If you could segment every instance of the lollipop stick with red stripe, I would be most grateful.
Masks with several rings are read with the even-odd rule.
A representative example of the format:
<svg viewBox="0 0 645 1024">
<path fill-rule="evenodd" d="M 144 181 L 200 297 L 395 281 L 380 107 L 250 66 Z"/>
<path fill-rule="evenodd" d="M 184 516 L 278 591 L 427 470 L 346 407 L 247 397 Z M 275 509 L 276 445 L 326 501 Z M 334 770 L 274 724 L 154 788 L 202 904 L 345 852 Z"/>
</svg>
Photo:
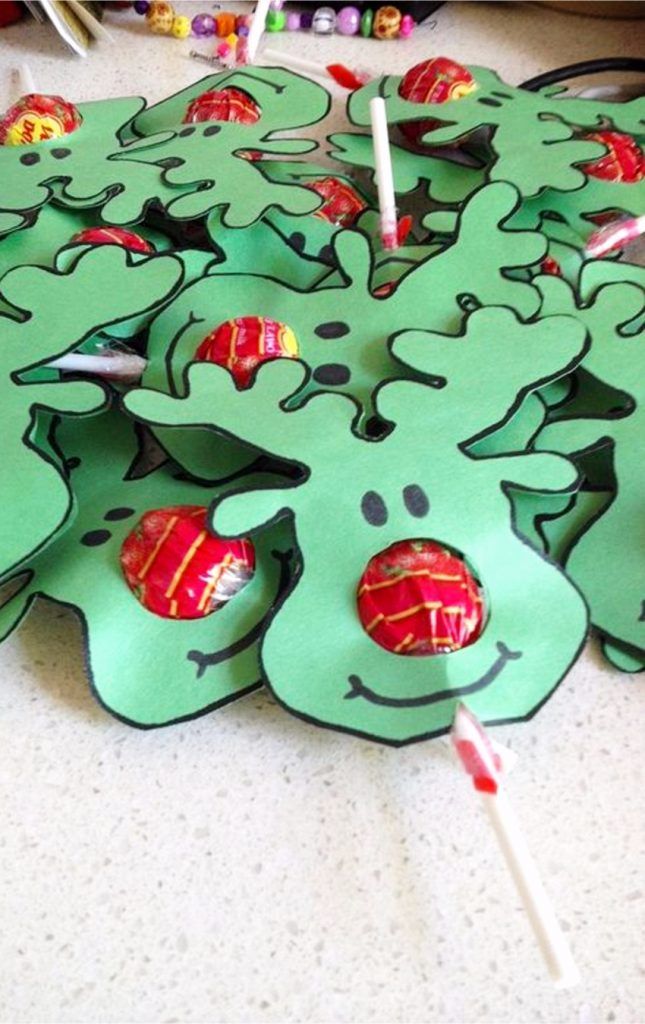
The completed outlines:
<svg viewBox="0 0 645 1024">
<path fill-rule="evenodd" d="M 525 908 L 551 977 L 557 988 L 571 987 L 579 982 L 579 973 L 566 940 L 549 899 L 501 781 L 502 763 L 480 721 L 460 702 L 456 711 L 451 737 L 454 746 L 464 768 L 473 779 L 474 787 L 479 793 L 496 835 L 500 847 Z"/>
<path fill-rule="evenodd" d="M 383 247 L 388 250 L 394 250 L 399 246 L 393 175 L 385 103 L 381 97 L 374 97 L 370 102 L 370 112 L 375 160 L 375 173 L 380 213 L 381 236 Z"/>
</svg>

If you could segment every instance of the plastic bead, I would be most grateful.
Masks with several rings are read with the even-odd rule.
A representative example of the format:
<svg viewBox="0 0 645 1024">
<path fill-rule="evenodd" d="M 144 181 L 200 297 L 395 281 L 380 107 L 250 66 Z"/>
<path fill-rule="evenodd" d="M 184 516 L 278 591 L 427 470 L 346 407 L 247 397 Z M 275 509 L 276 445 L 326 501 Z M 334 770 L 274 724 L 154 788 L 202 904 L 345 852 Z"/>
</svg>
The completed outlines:
<svg viewBox="0 0 645 1024">
<path fill-rule="evenodd" d="M 320 7 L 314 12 L 312 24 L 312 29 L 314 33 L 328 35 L 334 32 L 336 25 L 336 15 L 333 9 L 329 7 Z"/>
<path fill-rule="evenodd" d="M 247 14 L 237 15 L 236 20 L 235 31 L 240 34 L 241 29 L 245 28 L 248 30 L 250 27 L 252 20 L 252 16 Z"/>
<path fill-rule="evenodd" d="M 150 5 L 146 15 L 147 24 L 151 32 L 158 34 L 171 34 L 173 22 L 175 15 L 172 4 L 158 0 L 154 0 Z"/>
<path fill-rule="evenodd" d="M 198 14 L 193 19 L 191 25 L 193 34 L 197 36 L 204 37 L 215 35 L 215 28 L 216 28 L 214 19 L 209 14 Z"/>
<path fill-rule="evenodd" d="M 146 610 L 165 618 L 176 619 L 198 619 L 211 614 L 236 595 L 252 578 L 255 567 L 255 551 L 250 539 L 226 540 L 215 537 L 208 530 L 208 508 L 188 505 L 148 510 L 123 542 L 120 555 L 121 568 L 127 584 L 137 599 Z"/>
<path fill-rule="evenodd" d="M 400 655 L 417 656 L 448 654 L 470 645 L 480 636 L 484 622 L 484 606 L 479 586 L 462 559 L 439 543 L 429 540 L 409 540 L 396 543 L 373 557 L 368 564 L 359 584 L 357 596 L 359 618 L 364 628 L 374 641 L 387 650 Z"/>
<path fill-rule="evenodd" d="M 134 7 L 135 12 L 140 15 L 145 15 L 148 10 L 150 5 L 149 0 L 135 0 Z"/>
<path fill-rule="evenodd" d="M 301 27 L 301 17 L 299 12 L 293 11 L 295 12 L 289 12 L 286 17 L 286 27 L 287 31 L 299 31 Z"/>
<path fill-rule="evenodd" d="M 374 37 L 385 40 L 398 37 L 402 17 L 401 13 L 395 6 L 387 5 L 378 8 L 375 14 L 373 22 L 372 30 Z"/>
<path fill-rule="evenodd" d="M 300 26 L 303 31 L 309 30 L 312 28 L 313 18 L 313 13 L 308 10 L 304 10 L 300 12 Z"/>
<path fill-rule="evenodd" d="M 236 15 L 229 12 L 222 12 L 216 16 L 215 20 L 216 24 L 216 33 L 218 37 L 225 38 L 235 31 L 236 27 Z"/>
<path fill-rule="evenodd" d="M 361 18 L 360 29 L 361 36 L 368 39 L 372 34 L 373 13 L 370 8 L 366 8 Z"/>
<path fill-rule="evenodd" d="M 215 53 L 218 57 L 223 59 L 227 57 L 231 54 L 232 50 L 231 46 L 227 40 L 223 40 L 218 43 Z"/>
<path fill-rule="evenodd" d="M 267 14 L 265 25 L 266 30 L 269 32 L 279 32 L 285 30 L 286 20 L 286 15 L 283 10 L 270 8 Z"/>
<path fill-rule="evenodd" d="M 399 31 L 399 38 L 408 38 L 412 36 L 415 26 L 414 18 L 409 14 L 404 14 L 401 20 Z"/>
<path fill-rule="evenodd" d="M 196 350 L 195 359 L 215 363 L 228 369 L 240 390 L 251 386 L 255 372 L 262 362 L 280 357 L 297 358 L 299 353 L 297 340 L 291 328 L 284 324 L 265 317 L 250 316 L 235 318 L 219 324 L 201 343 Z"/>
<path fill-rule="evenodd" d="M 173 36 L 180 39 L 186 38 L 190 35 L 191 29 L 191 22 L 189 18 L 182 15 L 178 15 L 173 19 L 171 32 Z"/>
<path fill-rule="evenodd" d="M 24 96 L 8 109 L 0 119 L 0 145 L 30 145 L 67 135 L 78 129 L 82 123 L 82 119 L 76 107 L 59 96 L 49 96 L 35 93 Z"/>
<path fill-rule="evenodd" d="M 350 36 L 358 34 L 360 27 L 360 11 L 354 6 L 342 7 L 338 14 L 337 23 L 337 31 L 342 35 Z"/>
</svg>

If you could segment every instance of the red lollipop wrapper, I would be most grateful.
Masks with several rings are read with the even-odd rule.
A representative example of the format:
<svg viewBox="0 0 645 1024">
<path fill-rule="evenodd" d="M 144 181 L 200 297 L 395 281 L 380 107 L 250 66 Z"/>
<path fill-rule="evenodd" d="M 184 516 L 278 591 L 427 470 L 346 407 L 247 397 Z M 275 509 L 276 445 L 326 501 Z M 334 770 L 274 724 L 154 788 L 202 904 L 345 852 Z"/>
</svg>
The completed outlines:
<svg viewBox="0 0 645 1024">
<path fill-rule="evenodd" d="M 326 201 L 313 215 L 332 224 L 348 228 L 352 226 L 362 211 L 367 208 L 367 204 L 359 194 L 348 184 L 332 176 L 309 182 L 302 182 L 306 187 L 314 191 Z"/>
<path fill-rule="evenodd" d="M 58 96 L 50 96 L 33 93 L 24 96 L 8 109 L 0 120 L 0 145 L 29 145 L 70 134 L 80 127 L 82 119 L 77 107 Z"/>
<path fill-rule="evenodd" d="M 623 133 L 606 131 L 583 135 L 584 139 L 601 143 L 607 147 L 607 153 L 593 161 L 580 165 L 581 170 L 592 177 L 615 182 L 635 183 L 641 181 L 645 175 L 645 157 L 641 148 L 631 136 Z"/>
<path fill-rule="evenodd" d="M 466 96 L 477 89 L 477 85 L 468 69 L 447 57 L 437 57 L 421 62 L 408 70 L 401 81 L 398 91 L 400 96 L 407 101 L 420 104 L 440 104 Z M 413 144 L 422 145 L 423 135 L 438 126 L 439 121 L 429 119 L 401 124 L 401 131 Z"/>
<path fill-rule="evenodd" d="M 225 367 L 231 372 L 238 388 L 245 389 L 251 385 L 253 376 L 258 366 L 268 360 L 282 357 L 297 358 L 299 354 L 297 339 L 289 326 L 265 317 L 250 316 L 235 318 L 221 323 L 202 341 L 195 353 L 195 360 L 212 362 Z"/>
<path fill-rule="evenodd" d="M 223 540 L 212 535 L 207 528 L 207 508 L 197 506 L 172 506 L 146 512 L 122 545 L 120 560 L 125 580 L 135 596 L 146 609 L 162 617 L 177 619 L 192 619 L 204 617 L 215 611 L 239 592 L 252 577 L 255 566 L 255 552 L 250 540 Z"/>
<path fill-rule="evenodd" d="M 118 227 L 96 227 L 85 229 L 72 236 L 72 242 L 94 245 L 114 244 L 131 251 L 145 254 L 154 253 L 155 249 L 147 240 L 137 234 Z"/>
<path fill-rule="evenodd" d="M 435 541 L 415 540 L 398 542 L 373 557 L 368 564 L 359 584 L 357 595 L 359 617 L 364 628 L 374 641 L 387 650 L 397 654 L 417 656 L 444 654 L 456 651 L 475 642 L 481 633 L 484 621 L 484 606 L 479 586 L 462 559 Z"/>
<path fill-rule="evenodd" d="M 209 91 L 202 94 L 190 103 L 183 119 L 183 123 L 198 123 L 212 121 L 234 122 L 242 124 L 254 124 L 260 119 L 261 113 L 260 109 L 254 101 L 244 92 L 232 87 L 227 87 L 221 90 Z"/>
</svg>

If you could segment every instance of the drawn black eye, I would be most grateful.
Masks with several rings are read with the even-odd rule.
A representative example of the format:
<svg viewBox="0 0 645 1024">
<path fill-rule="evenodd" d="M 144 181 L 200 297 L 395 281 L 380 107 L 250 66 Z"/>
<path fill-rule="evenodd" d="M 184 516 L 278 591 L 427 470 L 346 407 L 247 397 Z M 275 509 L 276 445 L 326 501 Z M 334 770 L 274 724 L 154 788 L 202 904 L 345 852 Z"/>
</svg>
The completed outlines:
<svg viewBox="0 0 645 1024">
<path fill-rule="evenodd" d="M 501 107 L 502 103 L 498 100 L 495 100 L 491 98 L 485 97 L 481 97 L 477 99 L 479 103 L 492 107 Z"/>
<path fill-rule="evenodd" d="M 411 484 L 403 487 L 403 498 L 406 509 L 413 516 L 419 518 L 426 516 L 429 510 L 429 501 L 423 489 L 417 484 Z"/>
<path fill-rule="evenodd" d="M 129 507 L 116 507 L 105 513 L 104 518 L 107 521 L 119 521 L 128 518 L 133 515 L 135 510 Z"/>
<path fill-rule="evenodd" d="M 324 385 L 337 386 L 346 384 L 350 381 L 351 375 L 349 368 L 343 364 L 335 363 L 329 363 L 316 368 L 313 373 L 313 378 L 319 383 Z"/>
<path fill-rule="evenodd" d="M 27 153 L 19 157 L 22 164 L 27 166 L 37 164 L 40 160 L 40 156 L 35 153 Z"/>
<path fill-rule="evenodd" d="M 290 245 L 299 252 L 303 252 L 305 245 L 305 236 L 300 232 L 293 232 L 290 236 L 288 240 Z"/>
<path fill-rule="evenodd" d="M 193 127 L 187 127 L 178 132 L 178 137 L 188 137 L 193 134 L 197 130 Z"/>
<path fill-rule="evenodd" d="M 367 523 L 376 527 L 382 526 L 387 522 L 388 516 L 387 508 L 383 499 L 376 491 L 368 491 L 363 496 L 361 503 L 361 512 Z"/>
<path fill-rule="evenodd" d="M 315 328 L 314 333 L 319 337 L 326 340 L 333 339 L 337 339 L 344 336 L 349 333 L 349 327 L 345 322 L 337 321 L 332 321 L 320 324 Z"/>
<path fill-rule="evenodd" d="M 104 529 L 98 529 L 100 530 L 88 531 L 81 538 L 81 543 L 86 546 L 92 547 L 101 545 L 108 541 L 111 536 L 111 531 Z"/>
<path fill-rule="evenodd" d="M 212 136 L 219 133 L 221 130 L 221 126 L 215 125 L 209 125 L 203 132 L 204 136 Z"/>
<path fill-rule="evenodd" d="M 71 149 L 59 147 L 54 149 L 50 150 L 51 154 L 54 158 L 59 160 L 67 158 L 71 153 Z"/>
</svg>

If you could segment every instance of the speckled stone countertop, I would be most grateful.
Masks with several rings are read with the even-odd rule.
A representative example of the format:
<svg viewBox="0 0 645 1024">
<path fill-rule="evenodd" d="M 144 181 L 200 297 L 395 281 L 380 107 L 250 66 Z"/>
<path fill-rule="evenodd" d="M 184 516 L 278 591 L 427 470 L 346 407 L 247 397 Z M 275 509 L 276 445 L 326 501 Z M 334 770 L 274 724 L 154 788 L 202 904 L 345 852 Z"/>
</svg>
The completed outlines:
<svg viewBox="0 0 645 1024">
<path fill-rule="evenodd" d="M 84 678 L 80 628 L 73 615 L 43 601 L 0 655 L 0 1019 L 4 1022 L 433 1022 L 620 1022 L 645 1021 L 644 870 L 642 680 L 607 670 L 593 644 L 533 722 L 495 730 L 520 756 L 508 788 L 580 965 L 583 981 L 576 989 L 557 993 L 546 978 L 531 933 L 474 794 L 451 760 L 444 740 L 397 751 L 315 728 L 292 718 L 261 692 L 202 719 L 156 732 L 135 731 L 110 718 L 93 700 Z M 642 54 L 642 22 L 595 20 L 519 4 L 452 3 L 436 12 L 436 24 L 406 43 L 274 36 L 271 45 L 314 59 L 334 58 L 396 73 L 438 52 L 496 68 L 513 83 L 549 68 L 594 56 Z M 201 76 L 203 68 L 186 56 L 194 42 L 154 37 L 133 13 L 110 13 L 118 46 L 97 51 L 86 62 L 69 56 L 54 34 L 31 22 L 0 32 L 0 87 L 6 87 L 10 65 L 27 58 L 42 89 L 79 100 L 136 93 L 155 101 Z M 338 130 L 344 122 L 337 102 L 324 130 Z M 193 15 L 208 4 L 175 4 Z"/>
</svg>

